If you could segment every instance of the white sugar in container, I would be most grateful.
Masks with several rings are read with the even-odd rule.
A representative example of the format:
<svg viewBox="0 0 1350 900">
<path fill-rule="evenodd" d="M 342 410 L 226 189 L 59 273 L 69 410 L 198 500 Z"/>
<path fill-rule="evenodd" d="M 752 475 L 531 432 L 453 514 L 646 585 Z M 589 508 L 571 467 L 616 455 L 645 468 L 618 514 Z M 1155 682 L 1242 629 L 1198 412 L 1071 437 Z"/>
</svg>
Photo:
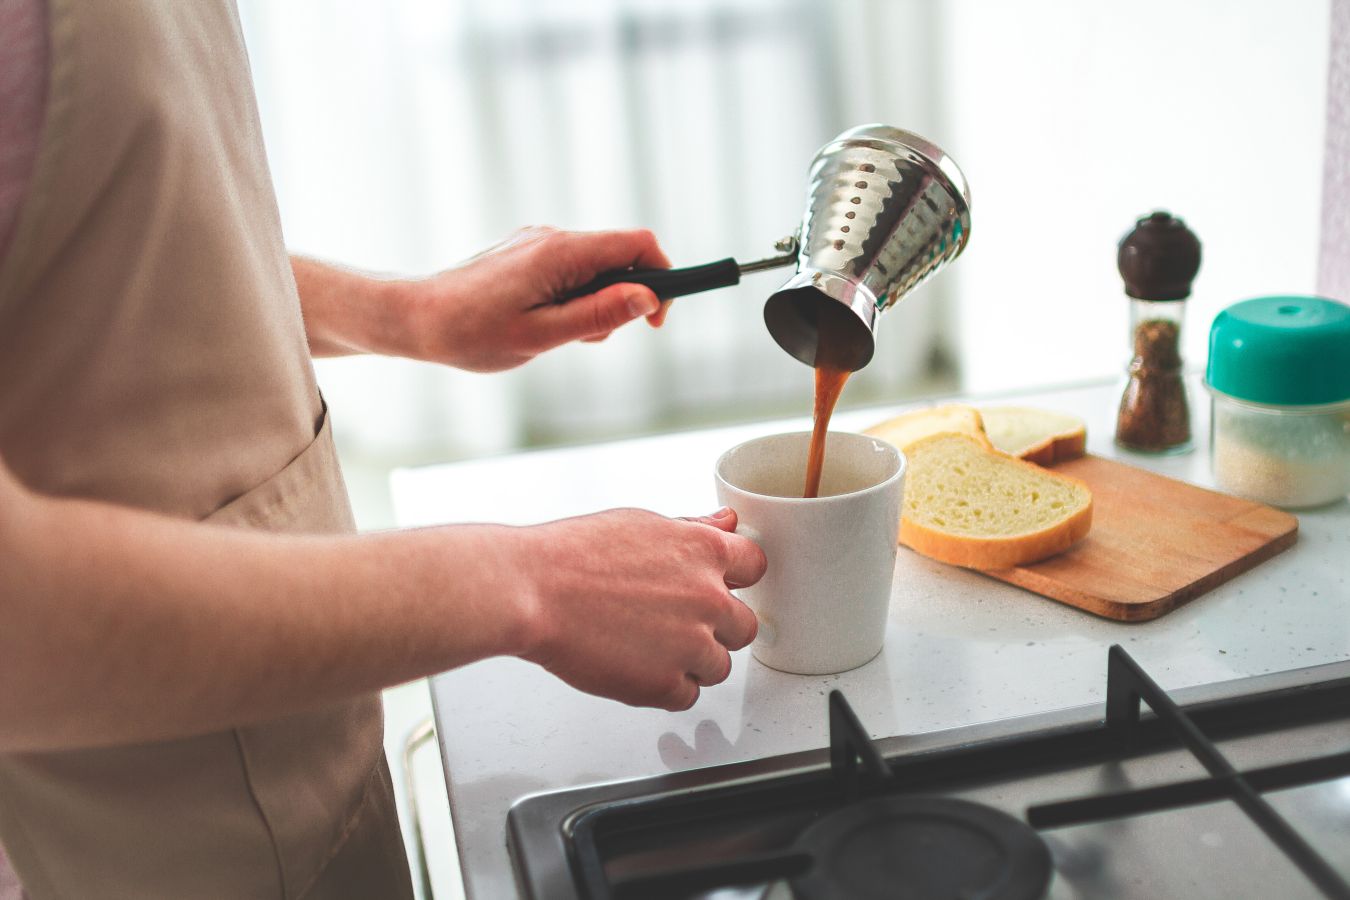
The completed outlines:
<svg viewBox="0 0 1350 900">
<path fill-rule="evenodd" d="M 1230 306 L 1217 316 L 1211 328 L 1206 382 L 1211 398 L 1211 463 L 1216 484 L 1221 490 L 1285 508 L 1307 508 L 1344 500 L 1350 492 L 1350 306 L 1321 297 L 1275 296 L 1251 299 Z"/>
</svg>

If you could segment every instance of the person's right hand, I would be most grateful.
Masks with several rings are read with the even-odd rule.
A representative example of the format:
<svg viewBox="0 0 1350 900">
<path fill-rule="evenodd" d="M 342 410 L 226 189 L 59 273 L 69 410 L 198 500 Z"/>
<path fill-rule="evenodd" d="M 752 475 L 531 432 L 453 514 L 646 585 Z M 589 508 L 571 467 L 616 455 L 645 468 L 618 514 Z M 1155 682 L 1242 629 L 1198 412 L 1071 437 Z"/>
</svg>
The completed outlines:
<svg viewBox="0 0 1350 900">
<path fill-rule="evenodd" d="M 523 658 L 535 662 L 577 689 L 634 705 L 655 706 L 674 711 L 689 709 L 699 697 L 700 687 L 721 683 L 731 672 L 730 652 L 750 644 L 758 630 L 755 615 L 728 590 L 757 583 L 765 571 L 765 557 L 756 543 L 734 533 L 737 518 L 732 510 L 696 519 L 672 519 L 632 508 L 528 527 L 526 570 L 533 585 Z"/>
<path fill-rule="evenodd" d="M 648 287 L 635 283 L 618 283 L 562 304 L 555 301 L 602 273 L 627 268 L 668 268 L 670 263 L 651 232 L 642 229 L 576 233 L 538 225 L 518 231 L 507 240 L 456 267 L 417 282 L 394 282 L 402 299 L 394 308 L 407 311 L 392 328 L 403 337 L 396 341 L 392 353 L 478 372 L 502 371 L 519 366 L 539 354 L 572 341 L 597 342 L 630 321 L 644 316 L 653 327 L 660 327 L 669 307 Z"/>
</svg>

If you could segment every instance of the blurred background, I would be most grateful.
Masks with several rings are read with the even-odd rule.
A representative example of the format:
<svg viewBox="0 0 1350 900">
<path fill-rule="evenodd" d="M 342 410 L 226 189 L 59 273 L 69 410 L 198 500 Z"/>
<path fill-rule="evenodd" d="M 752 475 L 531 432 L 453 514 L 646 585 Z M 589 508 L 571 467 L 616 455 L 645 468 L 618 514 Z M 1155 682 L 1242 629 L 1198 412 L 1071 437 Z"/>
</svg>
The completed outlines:
<svg viewBox="0 0 1350 900">
<path fill-rule="evenodd" d="M 875 361 L 848 384 L 841 405 L 883 404 L 956 390 L 984 392 L 1120 373 L 1126 361 L 1127 306 L 1115 268 L 1115 245 L 1139 215 L 1164 207 L 1185 219 L 1205 244 L 1184 347 L 1189 364 L 1203 365 L 1207 324 L 1219 309 L 1248 295 L 1315 289 L 1328 35 L 1327 0 L 1272 4 L 1266 0 L 1140 0 L 1129 5 L 1032 0 L 1012 4 L 978 0 L 398 0 L 243 0 L 241 6 L 286 238 L 294 251 L 377 272 L 415 275 L 449 267 L 526 224 L 547 223 L 569 228 L 650 227 L 677 265 L 765 256 L 801 219 L 808 163 L 817 148 L 848 126 L 876 120 L 925 134 L 957 159 L 973 188 L 972 242 L 955 265 L 885 315 Z M 362 526 L 389 525 L 385 474 L 391 467 L 736 420 L 810 414 L 812 373 L 776 347 L 761 322 L 761 304 L 788 272 L 750 275 L 736 288 L 680 299 L 665 328 L 630 327 L 601 345 L 566 347 L 509 374 L 473 375 L 403 361 L 360 359 L 319 362 Z"/>
<path fill-rule="evenodd" d="M 1116 244 L 1138 216 L 1163 207 L 1184 218 L 1204 243 L 1204 261 L 1189 305 L 1183 352 L 1190 367 L 1204 366 L 1207 327 L 1218 310 L 1246 296 L 1316 290 L 1329 31 L 1329 0 L 1136 0 L 1128 5 L 1071 0 L 602 0 L 240 0 L 284 233 L 293 251 L 376 272 L 407 275 L 447 269 L 524 225 L 652 228 L 676 265 L 766 256 L 801 220 L 808 162 L 817 148 L 852 124 L 881 122 L 919 132 L 949 151 L 972 187 L 972 241 L 959 261 L 884 316 L 875 361 L 850 381 L 840 406 L 886 405 L 965 390 L 981 394 L 1122 375 L 1127 358 L 1128 307 L 1115 267 Z M 360 526 L 392 525 L 387 473 L 398 467 L 712 424 L 810 414 L 813 374 L 776 347 L 761 322 L 762 302 L 788 274 L 781 270 L 747 277 L 739 287 L 678 300 L 665 328 L 627 327 L 603 344 L 565 347 L 508 374 L 475 375 L 397 360 L 351 359 L 318 363 Z M 432 829 L 430 860 L 441 900 L 459 891 L 438 763 L 429 750 L 415 769 Z M 401 787 L 403 739 L 427 714 L 426 688 L 418 683 L 389 693 L 391 760 Z"/>
</svg>

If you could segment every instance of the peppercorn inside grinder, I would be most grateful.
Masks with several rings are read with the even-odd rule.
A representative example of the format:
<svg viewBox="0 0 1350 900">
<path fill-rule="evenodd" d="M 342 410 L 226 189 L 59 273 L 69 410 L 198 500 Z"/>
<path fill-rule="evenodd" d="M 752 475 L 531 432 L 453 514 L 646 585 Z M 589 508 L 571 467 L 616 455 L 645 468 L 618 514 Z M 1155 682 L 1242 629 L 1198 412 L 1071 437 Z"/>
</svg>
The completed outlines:
<svg viewBox="0 0 1350 900">
<path fill-rule="evenodd" d="M 614 270 L 558 299 L 561 303 L 616 283 L 638 283 L 650 286 L 662 300 L 739 283 L 742 274 L 796 263 L 797 271 L 764 305 L 764 320 L 769 333 L 782 349 L 803 363 L 815 366 L 820 322 L 829 322 L 832 360 L 853 372 L 865 366 L 874 356 L 876 331 L 882 313 L 961 253 L 970 238 L 970 196 L 966 180 L 954 161 L 939 147 L 914 133 L 875 123 L 846 130 L 816 152 L 809 169 L 806 210 L 798 232 L 775 245 L 782 255 L 744 264 L 730 258 L 700 266 L 666 270 Z"/>
<path fill-rule="evenodd" d="M 1128 379 L 1119 404 L 1115 440 L 1118 445 L 1137 452 L 1164 454 L 1187 453 L 1192 447 L 1189 408 L 1180 347 L 1185 304 L 1201 262 L 1201 243 L 1182 220 L 1162 210 L 1141 218 L 1119 244 L 1117 263 L 1130 303 L 1130 334 L 1132 355 L 1127 369 Z"/>
</svg>

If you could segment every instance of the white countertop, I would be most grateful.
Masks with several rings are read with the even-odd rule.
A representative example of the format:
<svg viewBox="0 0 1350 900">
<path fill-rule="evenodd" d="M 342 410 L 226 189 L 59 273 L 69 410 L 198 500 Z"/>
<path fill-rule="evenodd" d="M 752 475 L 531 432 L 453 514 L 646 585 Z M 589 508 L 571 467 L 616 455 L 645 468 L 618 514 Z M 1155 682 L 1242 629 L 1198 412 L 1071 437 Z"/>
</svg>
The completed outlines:
<svg viewBox="0 0 1350 900">
<path fill-rule="evenodd" d="M 860 669 L 834 676 L 794 676 L 767 669 L 744 651 L 733 654 L 733 675 L 684 713 L 637 709 L 577 692 L 532 665 L 512 659 L 489 660 L 438 676 L 430 683 L 467 896 L 484 900 L 515 895 L 505 843 L 505 816 L 510 805 L 526 793 L 733 762 L 827 745 L 826 694 L 840 687 L 874 737 L 928 731 L 1097 701 L 1103 697 L 1106 646 L 1120 642 L 1168 689 L 1350 658 L 1350 503 L 1344 502 L 1299 515 L 1301 536 L 1293 548 L 1155 621 L 1133 625 L 1108 621 L 975 573 L 937 563 L 900 548 L 885 649 Z M 749 437 L 810 427 L 805 418 L 515 455 L 394 473 L 395 515 L 402 526 L 479 520 L 526 524 L 618 506 L 639 506 L 670 515 L 701 515 L 716 509 L 712 469 L 720 452 Z M 1165 459 L 1124 454 L 1112 445 L 1117 384 L 1097 384 L 988 399 L 1077 413 L 1088 422 L 1088 450 L 1209 487 L 1207 400 L 1201 388 L 1191 385 L 1196 451 Z M 840 412 L 833 426 L 839 430 L 860 430 L 906 407 Z"/>
</svg>

